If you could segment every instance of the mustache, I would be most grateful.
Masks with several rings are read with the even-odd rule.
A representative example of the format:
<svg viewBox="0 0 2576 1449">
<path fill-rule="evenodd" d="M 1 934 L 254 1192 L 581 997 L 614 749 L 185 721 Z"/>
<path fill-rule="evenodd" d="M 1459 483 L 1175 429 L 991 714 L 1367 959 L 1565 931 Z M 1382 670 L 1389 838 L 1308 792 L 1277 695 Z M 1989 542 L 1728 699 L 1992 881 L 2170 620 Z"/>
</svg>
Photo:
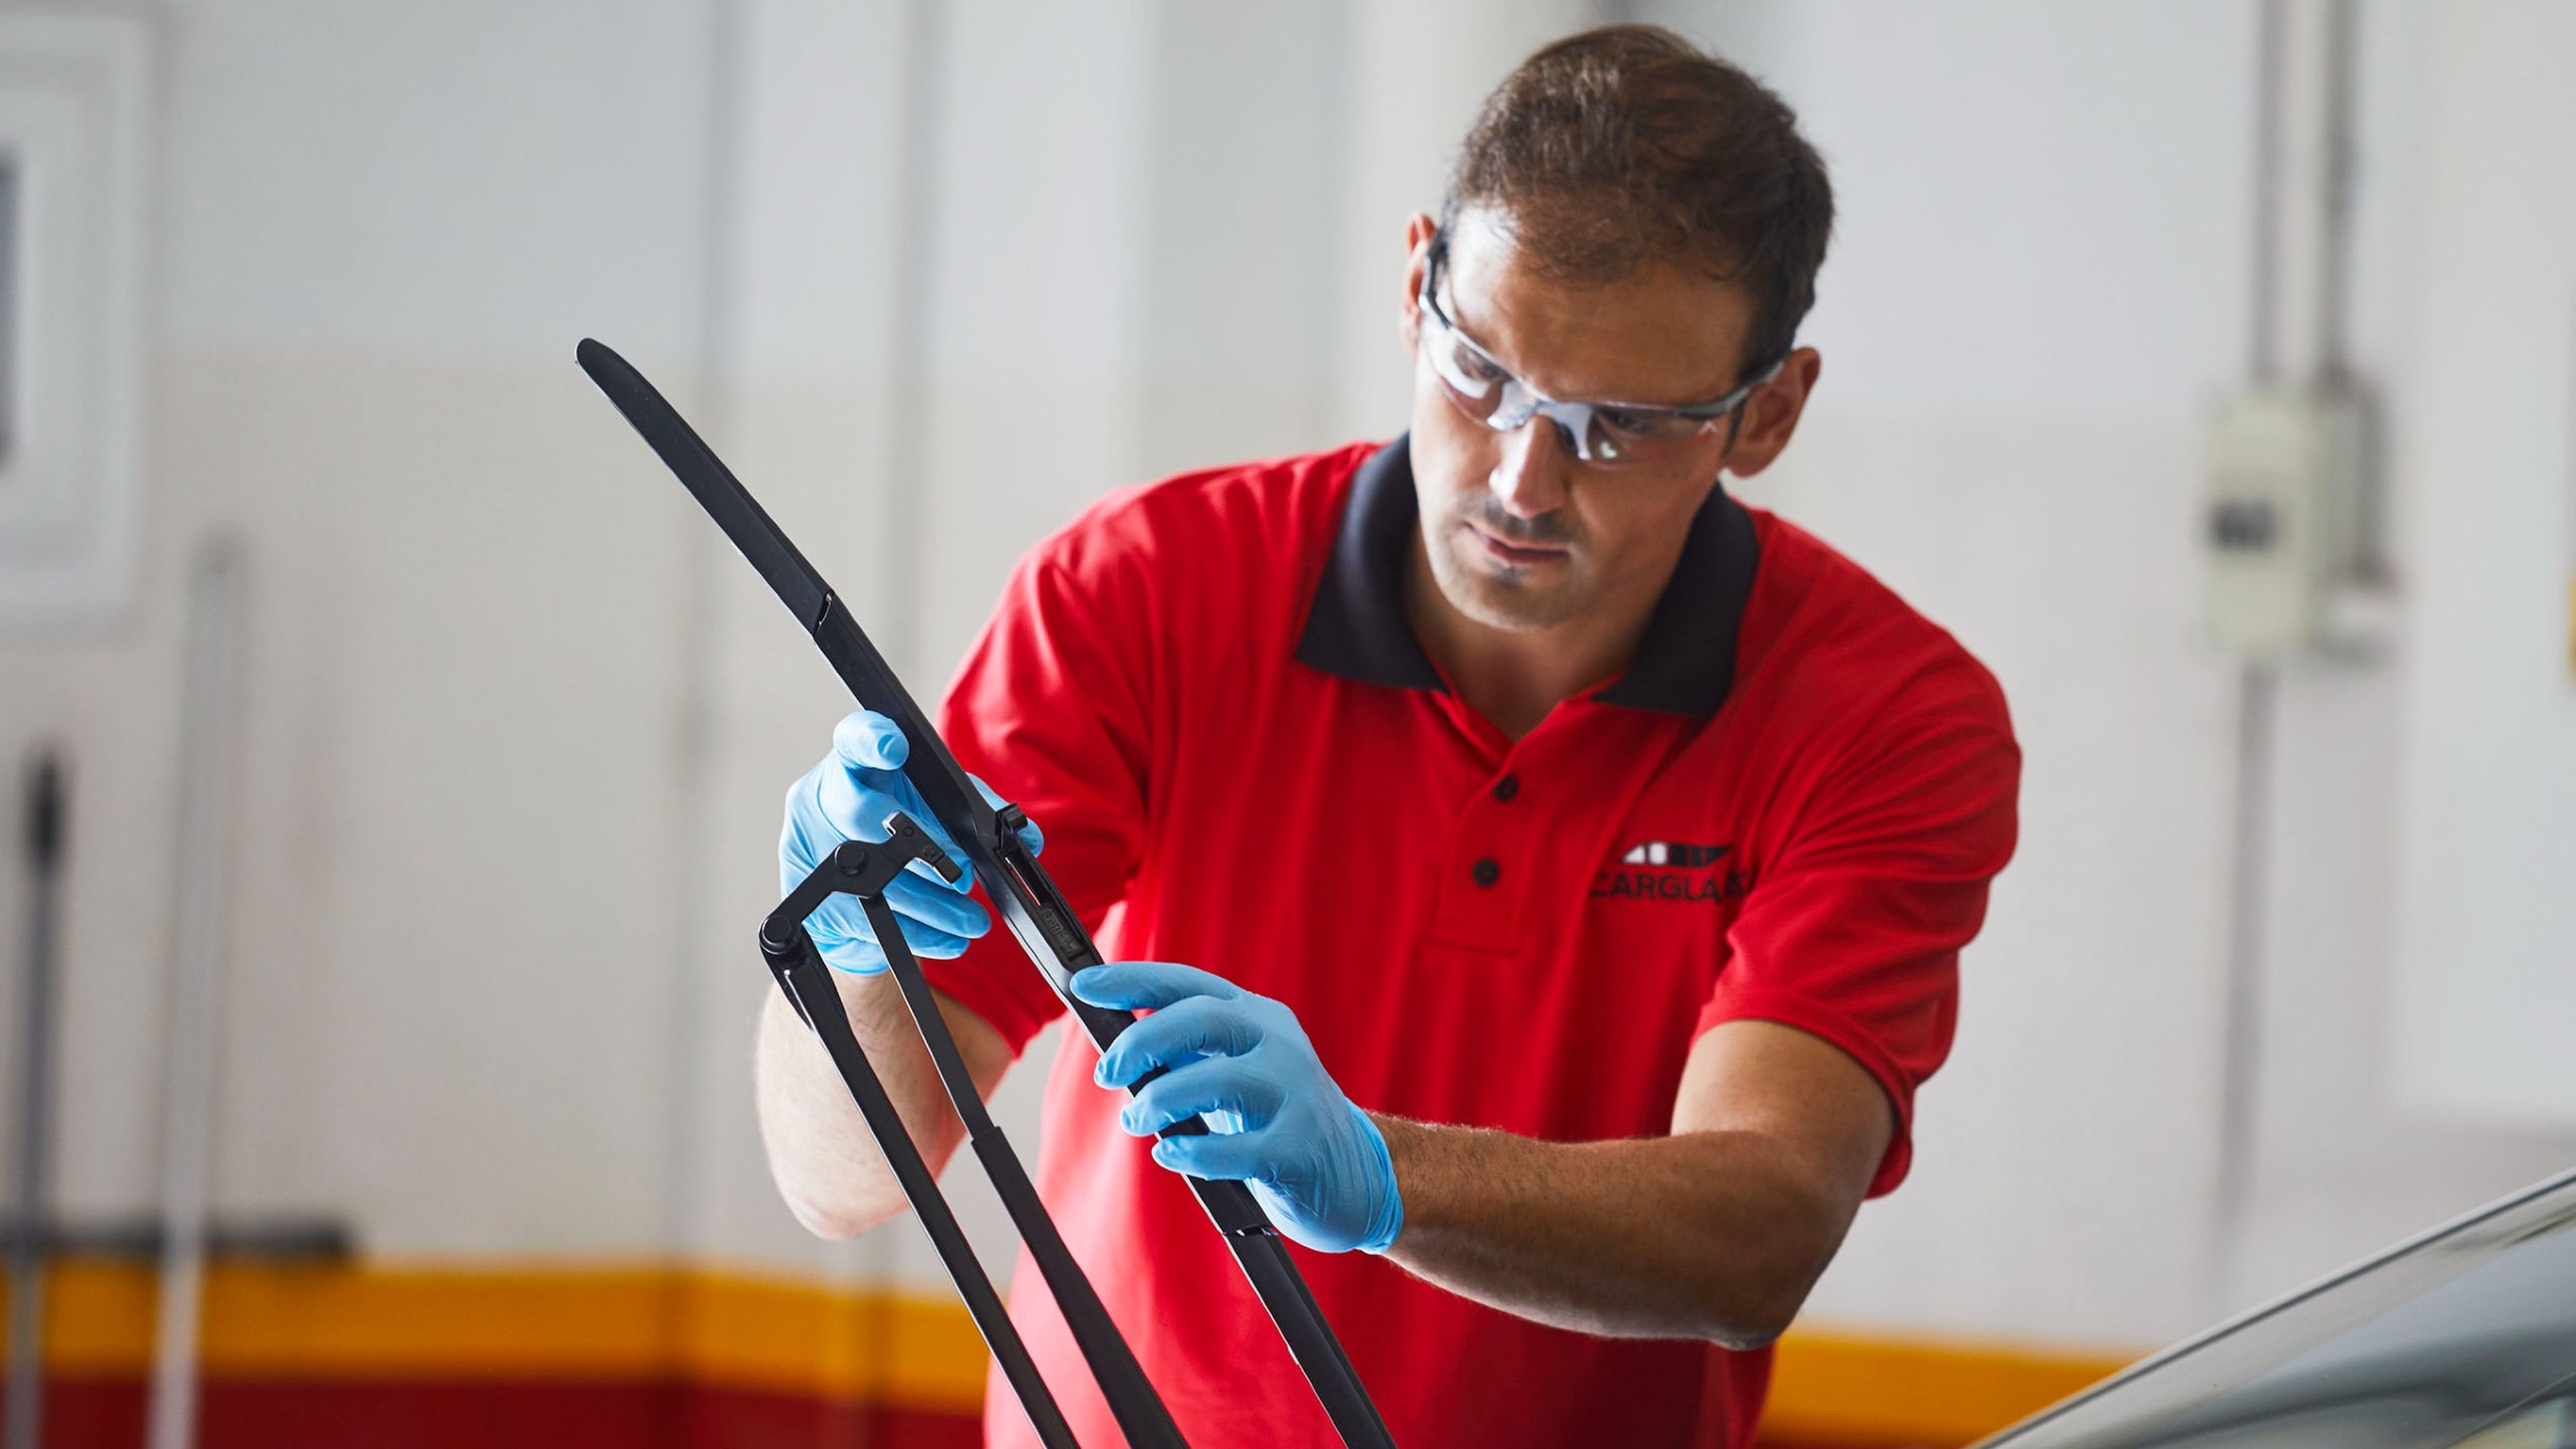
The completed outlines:
<svg viewBox="0 0 2576 1449">
<path fill-rule="evenodd" d="M 1527 547 L 1569 547 L 1579 542 L 1576 532 L 1561 512 L 1553 511 L 1535 518 L 1517 517 L 1501 509 L 1488 494 L 1463 500 L 1451 510 L 1458 520 L 1467 522 L 1509 545 Z"/>
</svg>

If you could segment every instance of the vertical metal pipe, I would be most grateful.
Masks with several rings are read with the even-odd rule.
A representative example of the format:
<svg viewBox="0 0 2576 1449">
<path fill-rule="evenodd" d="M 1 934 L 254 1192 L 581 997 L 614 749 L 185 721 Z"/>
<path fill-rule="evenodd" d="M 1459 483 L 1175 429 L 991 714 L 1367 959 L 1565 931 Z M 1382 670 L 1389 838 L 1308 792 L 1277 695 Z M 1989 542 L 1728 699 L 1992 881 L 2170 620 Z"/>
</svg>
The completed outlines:
<svg viewBox="0 0 2576 1449">
<path fill-rule="evenodd" d="M 2231 1305 L 2244 1221 L 2250 1201 L 2256 1131 L 2264 905 L 2272 773 L 2272 741 L 2279 682 L 2273 662 L 2256 658 L 2239 665 L 2229 825 L 2229 872 L 2224 906 L 2217 1132 L 2213 1173 L 2209 1294 L 2213 1316 L 2222 1316 Z M 2284 117 L 2289 0 L 2263 0 L 2259 13 L 2256 71 L 2252 276 L 2247 371 L 2256 386 L 2277 384 L 2281 366 L 2280 304 Z"/>
<path fill-rule="evenodd" d="M 2356 0 L 2328 0 L 2321 17 L 2319 127 L 2312 175 L 2306 187 L 2320 232 L 2313 242 L 2314 301 L 2310 360 L 2316 382 L 2330 387 L 2350 381 L 2349 300 L 2358 140 L 2357 96 L 2358 22 Z"/>
<path fill-rule="evenodd" d="M 2278 318 L 2280 287 L 2280 194 L 2282 182 L 2283 72 L 2287 42 L 2288 0 L 2261 0 L 2257 31 L 2252 261 L 2248 373 L 2253 383 L 2266 384 L 2275 381 L 2281 363 Z"/>
<path fill-rule="evenodd" d="M 2280 678 L 2276 664 L 2252 659 L 2240 665 L 2230 818 L 2229 877 L 2225 913 L 2218 1136 L 2213 1188 L 2211 1316 L 2223 1316 L 2232 1309 L 2243 1235 L 2251 1202 L 2259 1129 L 2260 1054 L 2270 838 Z"/>
<path fill-rule="evenodd" d="M 204 547 L 192 565 L 181 713 L 178 844 L 174 870 L 174 932 L 166 1034 L 161 1257 L 147 1435 L 148 1449 L 187 1449 L 194 1442 L 199 1328 L 206 1251 L 216 1049 L 220 1023 L 230 880 L 228 843 L 234 803 L 243 567 L 237 546 L 219 539 Z"/>
<path fill-rule="evenodd" d="M 17 155 L 0 150 L 0 469 L 14 461 L 20 410 L 18 395 L 24 345 L 23 307 L 19 294 L 24 210 L 21 194 L 21 165 Z"/>
<path fill-rule="evenodd" d="M 67 838 L 67 788 L 65 767 L 56 753 L 45 749 L 32 760 L 26 781 L 28 921 L 19 1021 L 18 1113 L 13 1198 L 16 1235 L 10 1246 L 8 1349 L 5 1412 L 0 1441 L 8 1449 L 37 1449 L 41 1441 L 46 1269 L 52 1234 L 50 1200 L 53 1052 L 60 883 Z"/>
<path fill-rule="evenodd" d="M 684 1262 L 704 1225 L 704 1185 L 700 1078 L 705 1064 L 705 902 L 699 887 L 714 865 L 707 801 L 719 719 L 716 704 L 718 573 L 724 566 L 722 540 L 693 526 L 681 544 L 674 708 L 669 955 L 666 963 L 672 990 L 663 1049 L 667 1154 L 663 1185 L 665 1251 Z M 721 443 L 734 420 L 741 297 L 741 181 L 748 128 L 749 0 L 712 0 L 708 12 L 706 153 L 702 170 L 701 263 L 702 293 L 696 344 L 701 409 L 710 435 Z"/>
<path fill-rule="evenodd" d="M 882 602 L 887 651 L 898 672 L 918 678 L 924 673 L 927 623 L 923 594 L 927 577 L 929 425 L 923 414 L 934 398 L 929 375 L 938 274 L 942 121 L 945 102 L 946 24 L 942 0 L 913 0 L 903 8 L 906 28 L 905 106 L 898 199 L 901 220 L 887 349 L 886 416 L 880 424 L 885 443 L 880 488 L 884 511 L 883 544 L 875 556 L 887 590 Z"/>
<path fill-rule="evenodd" d="M 2265 82 L 2268 154 L 2263 202 L 2270 280 L 2256 300 L 2273 346 L 2261 381 L 2314 390 L 2339 379 L 2344 366 L 2345 289 L 2349 263 L 2354 130 L 2353 107 L 2356 29 L 2354 0 L 2269 0 L 2267 18 L 2270 75 Z"/>
<path fill-rule="evenodd" d="M 2334 382 L 2343 373 L 2346 274 L 2348 270 L 2356 24 L 2352 0 L 2263 0 L 2257 64 L 2253 277 L 2247 371 L 2255 386 L 2315 387 Z M 2218 1130 L 2213 1188 L 2211 1299 L 2215 1313 L 2230 1310 L 2258 1160 L 2270 837 L 2282 678 L 2276 662 L 2252 658 L 2240 666 L 2230 822 L 2230 870 L 2225 905 Z"/>
</svg>

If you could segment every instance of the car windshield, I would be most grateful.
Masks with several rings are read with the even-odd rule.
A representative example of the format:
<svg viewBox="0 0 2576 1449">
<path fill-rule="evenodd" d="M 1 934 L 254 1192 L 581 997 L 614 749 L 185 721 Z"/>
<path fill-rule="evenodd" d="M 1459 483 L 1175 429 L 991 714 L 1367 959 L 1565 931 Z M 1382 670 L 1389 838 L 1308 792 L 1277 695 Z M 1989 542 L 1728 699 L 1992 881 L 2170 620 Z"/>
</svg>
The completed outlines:
<svg viewBox="0 0 2576 1449">
<path fill-rule="evenodd" d="M 2242 1449 L 2332 1445 L 2340 1449 L 2523 1449 L 2561 1449 L 2576 1444 L 2576 1172 L 2540 1184 L 2167 1351 L 1987 1442 L 1980 1449 L 2083 1449 L 2136 1446 Z"/>
</svg>

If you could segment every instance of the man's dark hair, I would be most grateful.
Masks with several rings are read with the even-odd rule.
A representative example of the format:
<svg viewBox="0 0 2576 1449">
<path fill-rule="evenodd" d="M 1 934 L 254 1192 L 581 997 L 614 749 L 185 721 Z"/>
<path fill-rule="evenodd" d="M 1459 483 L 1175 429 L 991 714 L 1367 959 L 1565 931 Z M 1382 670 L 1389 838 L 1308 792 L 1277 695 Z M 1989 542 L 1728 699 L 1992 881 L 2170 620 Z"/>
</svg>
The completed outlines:
<svg viewBox="0 0 2576 1449">
<path fill-rule="evenodd" d="M 1786 355 L 1814 298 L 1814 279 L 1826 249 L 1834 205 L 1824 163 L 1798 132 L 1792 109 L 1746 72 L 1658 26 L 1613 24 L 1559 40 L 1532 54 L 1490 94 L 1464 141 L 1449 180 L 1442 216 L 1444 230 L 1468 209 L 1487 210 L 1530 261 L 1549 274 L 1577 283 L 1613 282 L 1652 262 L 1681 265 L 1744 288 L 1756 306 L 1746 363 L 1761 368 Z"/>
</svg>

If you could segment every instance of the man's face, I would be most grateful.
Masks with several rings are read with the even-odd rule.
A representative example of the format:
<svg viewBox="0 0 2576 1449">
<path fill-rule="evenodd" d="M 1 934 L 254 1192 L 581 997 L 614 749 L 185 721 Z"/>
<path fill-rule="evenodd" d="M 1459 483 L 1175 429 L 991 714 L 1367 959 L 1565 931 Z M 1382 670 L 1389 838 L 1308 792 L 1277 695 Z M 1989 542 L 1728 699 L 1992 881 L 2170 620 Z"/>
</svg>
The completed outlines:
<svg viewBox="0 0 2576 1449">
<path fill-rule="evenodd" d="M 1411 449 L 1424 546 L 1437 587 L 1456 610 L 1488 628 L 1542 631 L 1605 606 L 1651 604 L 1670 575 L 1690 523 L 1727 462 L 1737 423 L 1721 422 L 1666 461 L 1617 465 L 1581 461 L 1570 442 L 1544 416 L 1504 434 L 1463 412 L 1423 354 L 1422 329 L 1438 326 L 1408 300 L 1403 333 L 1416 358 Z M 1734 389 L 1754 308 L 1742 290 L 1660 264 L 1607 284 L 1573 285 L 1541 275 L 1487 213 L 1470 208 L 1450 227 L 1435 300 L 1461 333 L 1526 384 L 1553 399 L 1681 406 L 1707 402 Z M 1428 218 L 1416 218 L 1407 297 L 1417 296 L 1427 263 Z"/>
</svg>

